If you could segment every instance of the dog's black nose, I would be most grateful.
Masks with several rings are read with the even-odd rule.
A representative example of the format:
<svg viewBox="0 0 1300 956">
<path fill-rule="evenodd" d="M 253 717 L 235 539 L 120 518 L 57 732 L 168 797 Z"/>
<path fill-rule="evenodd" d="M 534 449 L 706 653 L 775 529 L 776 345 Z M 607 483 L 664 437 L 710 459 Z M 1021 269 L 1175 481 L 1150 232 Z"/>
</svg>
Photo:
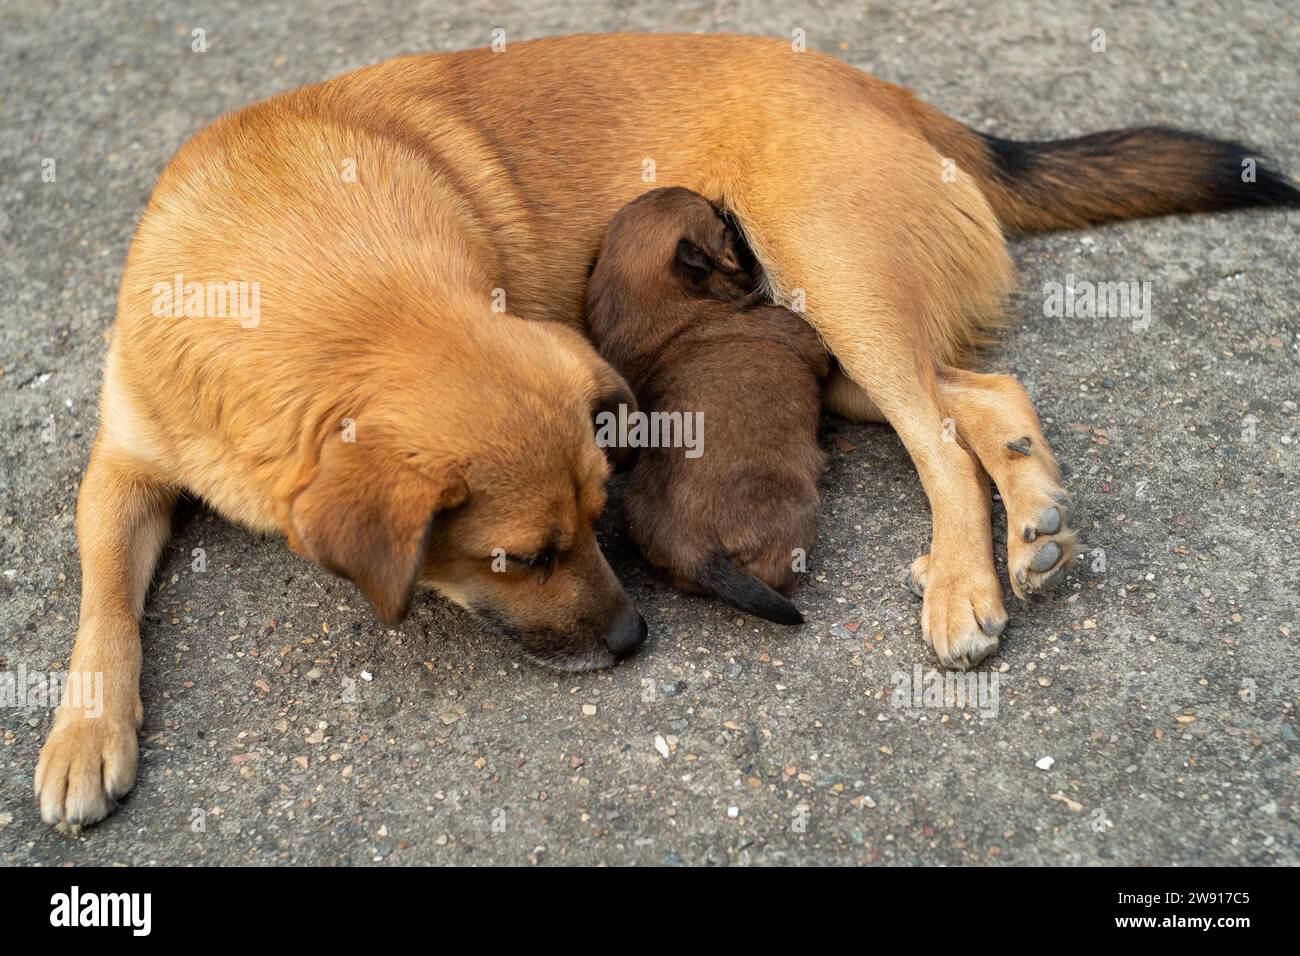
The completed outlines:
<svg viewBox="0 0 1300 956">
<path fill-rule="evenodd" d="M 633 653 L 644 641 L 649 631 L 644 617 L 638 612 L 634 611 L 619 622 L 604 639 L 610 652 L 617 658 L 621 659 Z"/>
</svg>

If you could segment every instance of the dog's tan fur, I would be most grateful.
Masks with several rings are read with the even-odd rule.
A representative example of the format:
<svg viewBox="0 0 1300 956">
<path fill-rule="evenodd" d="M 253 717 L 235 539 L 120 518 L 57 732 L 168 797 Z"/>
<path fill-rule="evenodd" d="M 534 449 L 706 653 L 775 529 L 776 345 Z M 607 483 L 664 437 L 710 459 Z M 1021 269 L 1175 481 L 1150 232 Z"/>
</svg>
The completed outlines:
<svg viewBox="0 0 1300 956">
<path fill-rule="evenodd" d="M 218 121 L 183 147 L 161 177 L 127 262 L 103 391 L 101 426 L 78 503 L 84 598 L 71 668 L 106 673 L 105 716 L 60 709 L 37 771 L 36 788 L 45 820 L 74 826 L 98 820 L 135 776 L 141 605 L 177 492 L 199 494 L 236 522 L 285 534 L 293 548 L 352 577 L 384 616 L 400 615 L 416 578 L 538 640 L 540 655 L 575 664 L 608 662 L 598 636 L 630 608 L 595 546 L 589 522 L 601 509 L 606 466 L 590 435 L 590 410 L 621 385 L 573 329 L 578 327 L 587 269 L 613 212 L 653 184 L 686 186 L 735 211 L 780 305 L 797 298 L 845 373 L 827 392 L 832 409 L 890 421 L 914 460 L 932 507 L 933 539 L 916 579 L 924 588 L 923 631 L 942 663 L 973 663 L 991 650 L 1006 613 L 993 565 L 987 473 L 996 479 L 1013 519 L 1029 523 L 1060 492 L 1055 464 L 1024 390 L 1011 379 L 969 376 L 955 370 L 996 322 L 1013 274 L 999 224 L 1053 224 L 1038 208 L 1062 182 L 1059 168 L 1024 163 L 1025 194 L 998 177 L 995 151 L 976 134 L 896 88 L 831 58 L 746 37 L 588 36 L 393 60 L 250 107 Z M 161 319 L 151 314 L 152 287 L 182 274 L 187 281 L 260 281 L 262 319 L 255 330 L 228 319 Z M 1026 571 L 1045 538 L 1060 542 L 1061 559 L 1044 580 L 1069 561 L 1073 541 L 1065 529 L 1011 552 L 1011 573 L 1028 592 L 1040 581 Z M 554 568 L 488 571 L 493 549 L 559 556 Z M 1127 216 L 1171 207 L 1120 199 L 1106 206 Z M 357 443 L 338 445 L 341 419 L 356 419 Z M 1031 453 L 1007 457 L 1007 443 L 1028 435 Z M 492 311 L 492 289 L 506 290 L 507 315 Z"/>
</svg>

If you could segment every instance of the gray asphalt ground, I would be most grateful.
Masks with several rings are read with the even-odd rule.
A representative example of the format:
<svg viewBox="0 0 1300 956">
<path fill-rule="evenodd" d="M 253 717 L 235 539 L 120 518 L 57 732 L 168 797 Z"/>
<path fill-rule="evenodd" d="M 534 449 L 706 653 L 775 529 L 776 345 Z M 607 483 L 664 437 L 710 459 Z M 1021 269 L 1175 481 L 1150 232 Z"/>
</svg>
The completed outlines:
<svg viewBox="0 0 1300 956">
<path fill-rule="evenodd" d="M 524 664 L 500 638 L 430 595 L 398 630 L 381 627 L 352 587 L 195 505 L 180 513 L 146 609 L 142 758 L 137 789 L 108 821 L 72 839 L 46 831 L 32 802 L 32 773 L 51 713 L 6 706 L 0 713 L 0 863 L 11 864 L 665 864 L 1279 864 L 1297 864 L 1297 319 L 1300 215 L 1255 212 L 1151 221 L 1015 240 L 1022 277 L 1011 330 L 984 365 L 1024 379 L 1071 477 L 1086 552 L 1056 596 L 1012 611 L 1003 649 L 979 671 L 998 680 L 996 714 L 892 704 L 895 675 L 933 664 L 918 634 L 918 603 L 899 583 L 928 540 L 927 504 L 903 448 L 888 429 L 829 422 L 824 530 L 797 598 L 810 622 L 786 631 L 667 589 L 630 554 L 611 514 L 606 548 L 652 625 L 652 644 L 613 671 L 564 677 Z M 185 139 L 224 110 L 400 52 L 481 46 L 501 26 L 510 40 L 583 30 L 735 31 L 784 36 L 803 28 L 810 44 L 918 92 L 978 128 L 1007 137 L 1041 138 L 1158 121 L 1252 140 L 1300 175 L 1298 8 L 1292 2 L 1099 4 L 1050 12 L 1028 3 L 743 3 L 363 2 L 153 4 L 106 2 L 0 2 L 0 428 L 0 653 L 8 670 L 62 667 L 76 627 L 80 577 L 74 531 L 75 492 L 94 435 L 100 362 L 133 225 L 163 164 Z M 1045 317 L 1043 286 L 1068 279 L 1150 282 L 1152 319 Z M 192 29 L 206 29 L 207 53 L 191 52 Z M 1106 52 L 1091 51 L 1093 27 L 1106 30 Z M 44 158 L 56 159 L 56 182 L 41 181 Z M 193 549 L 205 549 L 207 571 L 192 571 Z"/>
</svg>

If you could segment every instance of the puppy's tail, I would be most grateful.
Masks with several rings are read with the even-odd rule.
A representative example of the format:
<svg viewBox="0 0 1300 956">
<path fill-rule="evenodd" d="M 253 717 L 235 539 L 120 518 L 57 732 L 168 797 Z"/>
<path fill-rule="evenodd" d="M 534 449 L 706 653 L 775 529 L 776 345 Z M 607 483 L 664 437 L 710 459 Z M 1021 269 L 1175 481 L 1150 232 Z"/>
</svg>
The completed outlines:
<svg viewBox="0 0 1300 956">
<path fill-rule="evenodd" d="M 1068 228 L 1094 223 L 1180 213 L 1218 211 L 1250 207 L 1300 207 L 1300 192 L 1289 178 L 1269 165 L 1258 151 L 1242 143 L 1165 127 L 1129 128 L 1052 141 L 1018 142 L 981 134 L 963 127 L 961 131 L 931 128 L 937 148 L 952 147 L 978 181 L 1004 229 L 1028 231 Z"/>
<path fill-rule="evenodd" d="M 699 585 L 742 610 L 775 623 L 786 625 L 801 625 L 805 619 L 793 603 L 759 579 L 737 567 L 730 555 L 720 549 L 712 554 L 696 577 Z"/>
</svg>

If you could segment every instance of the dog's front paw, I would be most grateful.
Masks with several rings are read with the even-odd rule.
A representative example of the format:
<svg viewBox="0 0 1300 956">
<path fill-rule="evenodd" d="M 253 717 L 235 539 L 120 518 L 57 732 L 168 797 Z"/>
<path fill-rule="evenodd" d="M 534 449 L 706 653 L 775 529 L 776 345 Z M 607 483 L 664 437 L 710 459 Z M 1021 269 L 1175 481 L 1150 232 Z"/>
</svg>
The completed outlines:
<svg viewBox="0 0 1300 956">
<path fill-rule="evenodd" d="M 35 776 L 35 792 L 43 821 L 62 831 L 75 832 L 104 818 L 112 809 L 116 801 L 130 789 L 135 780 L 138 756 L 138 735 L 135 721 L 105 714 L 92 718 L 77 710 L 61 711 L 41 752 Z"/>
<path fill-rule="evenodd" d="M 1002 601 L 1001 589 L 995 574 L 966 568 L 947 569 L 938 565 L 929 554 L 914 561 L 908 577 L 908 586 L 923 599 L 922 628 L 924 637 L 943 666 L 966 669 L 976 665 L 995 650 L 1008 620 Z"/>
</svg>

